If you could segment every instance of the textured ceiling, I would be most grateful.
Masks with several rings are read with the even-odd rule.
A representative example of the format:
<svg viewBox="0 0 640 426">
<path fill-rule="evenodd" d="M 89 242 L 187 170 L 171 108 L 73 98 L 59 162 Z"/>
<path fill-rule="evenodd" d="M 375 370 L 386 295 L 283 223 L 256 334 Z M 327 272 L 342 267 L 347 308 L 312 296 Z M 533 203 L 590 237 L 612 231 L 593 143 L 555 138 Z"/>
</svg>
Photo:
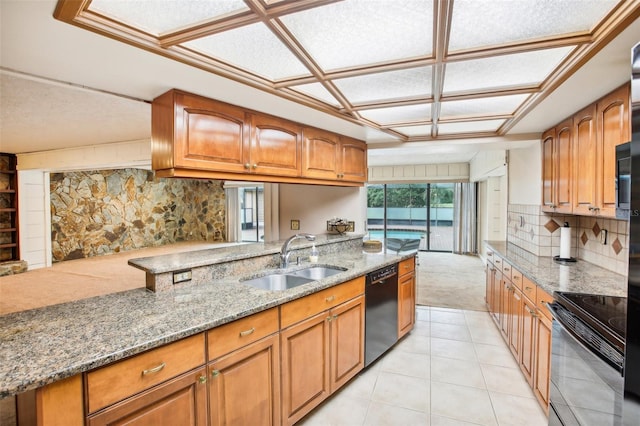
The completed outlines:
<svg viewBox="0 0 640 426">
<path fill-rule="evenodd" d="M 638 2 L 613 0 L 524 0 L 506 1 L 484 0 L 300 0 L 296 1 L 226 0 L 179 1 L 175 0 L 97 0 L 82 2 L 61 0 L 55 13 L 58 19 L 134 45 L 386 133 L 402 141 L 414 141 L 503 135 L 600 48 L 603 40 L 619 33 L 638 12 Z"/>
</svg>

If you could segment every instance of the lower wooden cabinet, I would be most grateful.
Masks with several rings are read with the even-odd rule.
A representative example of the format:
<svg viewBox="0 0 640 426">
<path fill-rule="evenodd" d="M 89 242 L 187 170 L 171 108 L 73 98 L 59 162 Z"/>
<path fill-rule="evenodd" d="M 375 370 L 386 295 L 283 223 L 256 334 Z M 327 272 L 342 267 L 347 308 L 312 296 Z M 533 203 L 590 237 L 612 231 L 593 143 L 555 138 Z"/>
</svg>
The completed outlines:
<svg viewBox="0 0 640 426">
<path fill-rule="evenodd" d="M 546 308 L 545 304 L 553 300 L 551 296 L 514 268 L 511 273 L 511 277 L 518 283 L 511 282 L 499 267 L 495 264 L 488 261 L 486 273 L 486 293 L 488 309 L 527 381 L 532 388 L 543 409 L 548 415 L 550 373 L 551 325 L 552 319 Z M 497 258 L 493 252 L 492 256 L 494 263 Z"/>
<path fill-rule="evenodd" d="M 280 424 L 280 368 L 279 337 L 277 333 L 265 338 L 217 359 L 209 364 L 208 369 L 209 395 L 209 417 L 211 426 L 236 425 L 276 426 Z"/>
<path fill-rule="evenodd" d="M 193 425 L 203 426 L 207 425 L 206 370 L 202 368 L 195 371 L 189 372 L 111 406 L 87 418 L 88 426 L 125 425 L 181 425 L 188 426 Z"/>
<path fill-rule="evenodd" d="M 398 293 L 398 338 L 402 337 L 412 330 L 415 324 L 416 283 L 415 272 L 415 258 L 411 258 L 400 262 L 399 266 Z"/>
<path fill-rule="evenodd" d="M 530 386 L 533 386 L 535 356 L 536 344 L 536 337 L 537 315 L 535 305 L 526 297 L 523 298 L 522 321 L 522 342 L 520 354 L 520 368 Z"/>
<path fill-rule="evenodd" d="M 545 411 L 548 415 L 549 405 L 550 379 L 551 346 L 552 330 L 551 332 L 552 320 L 545 315 L 540 313 L 537 318 L 535 330 L 536 336 L 535 374 L 533 384 L 534 393 Z"/>
<path fill-rule="evenodd" d="M 283 424 L 291 425 L 295 423 L 361 370 L 364 365 L 364 296 L 361 295 L 352 300 L 315 315 L 281 331 L 282 365 L 282 396 Z"/>
</svg>

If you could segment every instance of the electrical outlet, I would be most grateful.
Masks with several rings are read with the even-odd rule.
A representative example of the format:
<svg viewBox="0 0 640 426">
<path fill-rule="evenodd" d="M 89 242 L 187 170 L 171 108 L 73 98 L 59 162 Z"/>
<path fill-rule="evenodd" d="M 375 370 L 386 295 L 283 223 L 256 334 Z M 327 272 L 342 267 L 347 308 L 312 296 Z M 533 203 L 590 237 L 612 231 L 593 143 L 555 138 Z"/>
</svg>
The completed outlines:
<svg viewBox="0 0 640 426">
<path fill-rule="evenodd" d="M 291 220 L 290 225 L 291 230 L 299 230 L 300 228 L 300 221 L 298 220 Z"/>
<path fill-rule="evenodd" d="M 173 272 L 173 283 L 175 284 L 187 281 L 190 281 L 192 278 L 192 273 L 193 272 L 190 270 L 185 271 Z"/>
</svg>

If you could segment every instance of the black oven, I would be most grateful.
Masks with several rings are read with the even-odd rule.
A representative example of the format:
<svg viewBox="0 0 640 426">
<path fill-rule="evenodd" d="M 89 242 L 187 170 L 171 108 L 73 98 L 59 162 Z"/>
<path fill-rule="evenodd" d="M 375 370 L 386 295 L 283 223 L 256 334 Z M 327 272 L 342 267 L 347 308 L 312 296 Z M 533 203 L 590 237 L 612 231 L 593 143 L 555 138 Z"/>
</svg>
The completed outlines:
<svg viewBox="0 0 640 426">
<path fill-rule="evenodd" d="M 629 219 L 630 206 L 631 202 L 631 161 L 630 142 L 629 142 L 616 146 L 616 166 L 615 185 L 616 207 L 616 218 L 621 219 Z"/>
<path fill-rule="evenodd" d="M 624 381 L 623 377 L 627 298 L 619 297 L 574 293 L 556 292 L 554 296 L 555 300 L 549 307 L 554 317 L 552 339 L 549 425 L 576 426 L 586 426 L 623 425 Z"/>
</svg>

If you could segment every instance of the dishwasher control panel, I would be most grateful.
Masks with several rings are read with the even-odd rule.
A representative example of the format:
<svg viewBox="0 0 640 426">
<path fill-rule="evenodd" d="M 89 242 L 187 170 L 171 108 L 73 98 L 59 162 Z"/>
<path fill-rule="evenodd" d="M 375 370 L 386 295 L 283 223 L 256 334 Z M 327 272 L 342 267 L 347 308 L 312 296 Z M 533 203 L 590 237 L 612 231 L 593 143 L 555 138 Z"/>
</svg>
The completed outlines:
<svg viewBox="0 0 640 426">
<path fill-rule="evenodd" d="M 369 273 L 367 277 L 369 282 L 376 282 L 397 274 L 397 264 L 393 264 Z"/>
</svg>

